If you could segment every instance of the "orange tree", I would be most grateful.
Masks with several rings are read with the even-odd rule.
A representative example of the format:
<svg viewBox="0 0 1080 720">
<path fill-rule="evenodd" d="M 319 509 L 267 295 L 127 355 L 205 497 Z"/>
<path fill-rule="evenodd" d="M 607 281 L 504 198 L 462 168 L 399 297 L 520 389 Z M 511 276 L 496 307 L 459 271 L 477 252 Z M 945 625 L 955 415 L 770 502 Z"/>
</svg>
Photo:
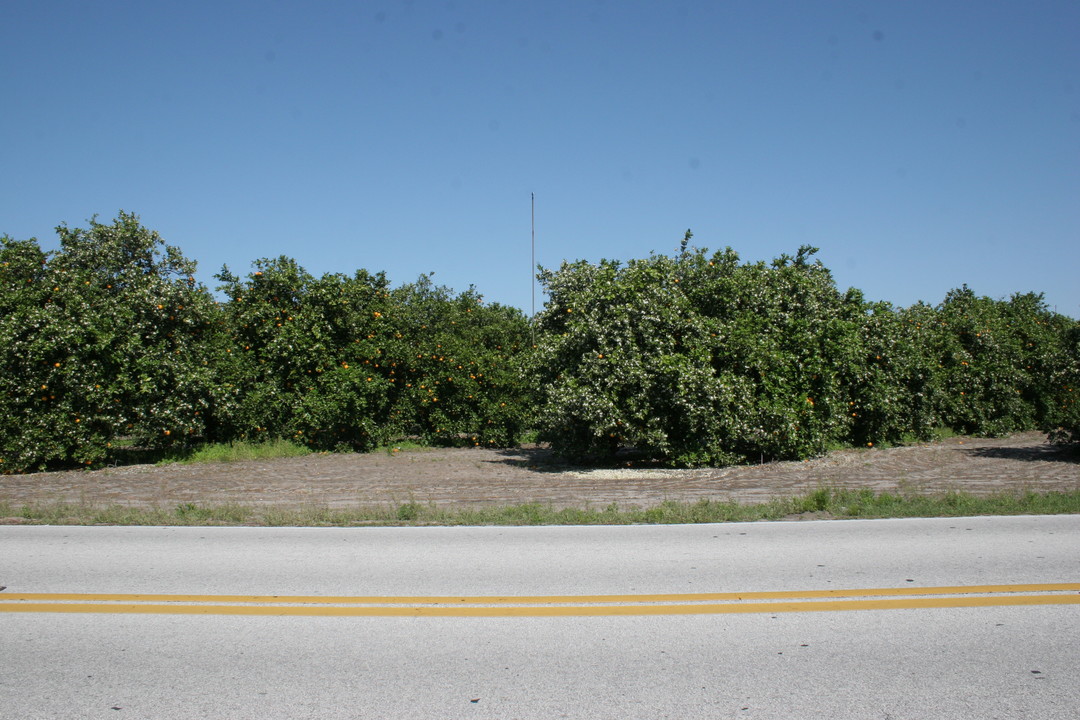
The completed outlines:
<svg viewBox="0 0 1080 720">
<path fill-rule="evenodd" d="M 676 282 L 681 279 L 679 261 L 660 256 L 623 265 L 614 261 L 564 263 L 557 272 L 541 270 L 540 277 L 550 298 L 537 319 L 537 349 L 530 362 L 531 381 L 542 393 L 537 420 L 541 440 L 549 441 L 558 453 L 572 457 L 612 458 L 620 448 L 631 447 L 649 457 L 685 464 L 720 463 L 735 459 L 725 442 L 725 430 L 737 421 L 737 408 L 749 401 L 750 388 L 731 374 L 717 374 L 711 366 L 708 329 Z"/>
<path fill-rule="evenodd" d="M 885 303 L 868 304 L 863 329 L 865 357 L 851 389 L 853 419 L 852 440 L 859 444 L 867 440 L 891 442 L 929 438 L 938 427 L 966 434 L 997 435 L 1041 426 L 1060 402 L 1056 392 L 1067 354 L 1065 341 L 1068 319 L 1049 311 L 1040 294 L 1015 294 L 1008 302 L 978 296 L 966 286 L 949 292 L 944 302 L 935 308 L 922 303 L 898 310 Z"/>
<path fill-rule="evenodd" d="M 520 435 L 529 405 L 520 377 L 518 355 L 523 351 L 529 328 L 518 310 L 484 303 L 474 289 L 457 295 L 446 289 L 433 286 L 428 278 L 391 290 L 384 274 L 358 270 L 352 277 L 331 273 L 315 279 L 289 257 L 255 261 L 255 270 L 242 280 L 226 268 L 218 275 L 228 299 L 224 307 L 228 343 L 219 356 L 222 381 L 231 398 L 221 420 L 221 438 L 288 437 L 318 449 L 367 450 L 404 436 L 414 436 L 428 442 L 494 446 L 511 444 Z"/>
<path fill-rule="evenodd" d="M 1056 443 L 1080 443 L 1080 323 L 1058 315 L 1056 319 L 1062 341 L 1062 360 L 1049 376 L 1047 396 L 1049 403 L 1041 423 L 1042 429 L 1049 433 L 1049 439 Z"/>
<path fill-rule="evenodd" d="M 116 455 L 118 443 L 167 448 L 203 437 L 215 399 L 211 348 L 215 331 L 215 308 L 209 293 L 194 281 L 195 264 L 141 225 L 135 215 L 122 212 L 111 225 L 91 221 L 88 229 L 57 227 L 61 249 L 44 253 L 35 240 L 15 241 L 5 237 L 0 254 L 0 394 L 5 399 L 0 420 L 0 455 L 5 469 L 19 471 L 73 463 L 93 465 Z"/>
<path fill-rule="evenodd" d="M 761 262 L 736 266 L 732 251 L 715 255 L 711 266 L 702 267 L 701 298 L 697 303 L 716 327 L 712 345 L 713 367 L 736 375 L 751 387 L 751 402 L 739 412 L 739 434 L 733 438 L 739 455 L 750 460 L 773 459 L 798 459 L 816 455 L 847 438 L 853 420 L 848 392 L 852 376 L 859 370 L 863 348 L 859 330 L 863 309 L 862 295 L 855 291 L 839 292 L 830 273 L 820 262 L 812 259 L 817 249 L 803 245 L 794 256 L 783 255 L 769 264 Z M 722 266 L 729 268 L 727 273 L 715 271 Z"/>
<path fill-rule="evenodd" d="M 515 443 L 529 424 L 534 392 L 522 379 L 522 358 L 529 348 L 529 326 L 520 310 L 495 303 L 487 305 L 473 287 L 458 294 L 444 287 L 434 285 L 428 275 L 391 291 L 393 339 L 388 343 L 393 389 L 393 421 L 403 434 L 437 444 L 481 446 L 506 446 Z"/>
<path fill-rule="evenodd" d="M 1060 317 L 1048 310 L 1040 295 L 1016 295 L 1007 302 L 978 296 L 965 285 L 948 293 L 944 302 L 937 308 L 942 344 L 938 362 L 942 377 L 941 413 L 944 424 L 959 432 L 982 435 L 999 435 L 1038 427 L 1054 404 L 1051 380 L 1064 360 L 1064 339 Z"/>
<path fill-rule="evenodd" d="M 228 413 L 222 418 L 223 437 L 242 439 L 288 437 L 315 448 L 366 450 L 383 443 L 394 433 L 388 416 L 391 384 L 383 358 L 390 332 L 387 325 L 388 299 L 386 276 L 359 270 L 351 277 L 331 273 L 316 280 L 291 258 L 259 259 L 245 280 L 234 275 L 225 267 L 217 277 L 229 299 L 223 307 L 229 343 L 220 356 L 223 381 L 233 399 Z"/>
<path fill-rule="evenodd" d="M 939 358 L 946 352 L 947 338 L 934 307 L 921 303 L 898 309 L 885 302 L 866 303 L 860 326 L 863 353 L 852 376 L 849 404 L 851 423 L 849 441 L 858 446 L 895 443 L 916 439 L 929 439 L 945 422 L 941 404 L 946 395 Z"/>
<path fill-rule="evenodd" d="M 531 364 L 532 381 L 545 393 L 537 414 L 541 436 L 566 455 L 610 457 L 621 448 L 632 448 L 649 458 L 676 465 L 718 464 L 767 458 L 799 458 L 817 453 L 846 436 L 850 422 L 847 388 L 861 348 L 858 332 L 859 296 L 838 293 L 826 268 L 810 260 L 815 250 L 804 246 L 795 257 L 784 256 L 770 264 L 741 265 L 731 249 L 709 256 L 706 251 L 686 248 L 689 232 L 678 257 L 656 255 L 624 265 L 614 261 L 565 263 L 557 272 L 540 272 L 550 299 L 537 321 L 538 347 Z"/>
<path fill-rule="evenodd" d="M 1033 420 L 1026 423 L 1029 428 L 1044 425 L 1060 406 L 1060 392 L 1068 392 L 1071 361 L 1075 356 L 1075 337 L 1070 341 L 1070 331 L 1074 331 L 1077 322 L 1050 309 L 1040 293 L 1014 294 L 1007 302 L 998 303 L 1016 353 L 1016 360 L 1023 372 L 1024 380 L 1017 389 Z M 1075 369 L 1070 374 L 1075 378 Z"/>
</svg>

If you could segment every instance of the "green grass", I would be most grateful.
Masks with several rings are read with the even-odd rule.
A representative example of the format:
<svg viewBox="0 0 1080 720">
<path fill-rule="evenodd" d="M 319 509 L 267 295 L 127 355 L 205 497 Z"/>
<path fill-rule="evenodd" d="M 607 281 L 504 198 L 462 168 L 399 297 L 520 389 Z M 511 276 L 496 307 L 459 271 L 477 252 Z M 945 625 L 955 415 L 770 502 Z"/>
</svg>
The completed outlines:
<svg viewBox="0 0 1080 720">
<path fill-rule="evenodd" d="M 1041 514 L 1080 514 L 1080 491 L 1039 493 L 1001 493 L 982 497 L 958 492 L 935 495 L 876 493 L 870 490 L 841 490 L 824 487 L 805 495 L 753 504 L 705 500 L 692 503 L 666 502 L 647 508 L 609 506 L 559 509 L 542 503 L 450 510 L 414 501 L 404 503 L 336 509 L 319 506 L 282 507 L 183 504 L 173 508 L 143 508 L 54 503 L 18 506 L 0 501 L 0 518 L 9 523 L 64 525 L 199 525 L 305 526 L 530 525 L 605 525 L 706 523 L 773 520 L 929 517 Z"/>
<path fill-rule="evenodd" d="M 955 437 L 959 435 L 955 430 L 945 427 L 937 427 L 931 431 L 929 437 L 921 438 L 913 434 L 906 434 L 899 445 L 914 445 L 923 444 L 928 442 L 932 443 L 939 442 Z"/>
<path fill-rule="evenodd" d="M 959 433 L 947 427 L 938 427 L 931 430 L 924 438 L 912 433 L 904 434 L 898 442 L 875 440 L 871 447 L 882 449 L 893 447 L 899 447 L 937 443 L 954 437 L 958 437 Z M 831 442 L 826 444 L 825 449 L 826 453 L 848 450 L 868 450 L 868 445 L 854 445 L 841 442 Z"/>
<path fill-rule="evenodd" d="M 404 452 L 412 451 L 431 450 L 431 446 L 413 441 L 409 440 L 403 440 L 396 443 L 384 446 L 380 446 L 372 450 L 372 452 L 384 452 L 391 455 L 395 455 Z"/>
<path fill-rule="evenodd" d="M 310 449 L 297 444 L 287 439 L 275 439 L 262 442 L 213 443 L 166 456 L 157 464 L 183 463 L 181 464 L 220 462 L 231 462 L 249 460 L 261 460 L 304 456 L 313 453 Z"/>
</svg>

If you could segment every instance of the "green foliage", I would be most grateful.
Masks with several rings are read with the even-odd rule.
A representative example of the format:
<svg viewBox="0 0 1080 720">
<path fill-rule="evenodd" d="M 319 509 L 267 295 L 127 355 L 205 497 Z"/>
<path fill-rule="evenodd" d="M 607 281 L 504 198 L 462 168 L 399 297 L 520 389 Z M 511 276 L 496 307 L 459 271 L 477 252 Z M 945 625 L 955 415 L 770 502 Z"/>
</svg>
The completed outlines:
<svg viewBox="0 0 1080 720">
<path fill-rule="evenodd" d="M 291 526 L 470 525 L 593 525 L 743 522 L 765 520 L 828 517 L 832 518 L 947 517 L 979 515 L 1072 514 L 1080 512 L 1080 491 L 1039 493 L 1005 493 L 983 496 L 954 492 L 938 495 L 875 493 L 870 489 L 856 490 L 822 488 L 805 495 L 773 499 L 764 503 L 745 504 L 704 499 L 691 503 L 665 501 L 653 507 L 623 507 L 613 504 L 600 508 L 578 507 L 556 507 L 539 503 L 521 505 L 450 509 L 411 501 L 400 505 L 339 508 L 297 505 L 293 507 L 182 504 L 173 508 L 143 508 L 115 505 L 106 507 L 52 503 L 17 506 L 0 500 L 0 517 L 17 517 L 28 523 L 58 525 L 232 525 Z"/>
<path fill-rule="evenodd" d="M 945 340 L 944 351 L 939 359 L 943 373 L 942 413 L 945 424 L 964 434 L 999 435 L 1031 427 L 1034 423 L 1034 413 L 1030 403 L 1025 401 L 1024 392 L 1028 385 L 1023 360 L 1023 353 L 1003 303 L 977 296 L 965 286 L 949 293 L 937 312 Z"/>
<path fill-rule="evenodd" d="M 515 444 L 527 426 L 533 395 L 522 381 L 522 358 L 529 345 L 529 326 L 519 310 L 497 304 L 487 305 L 473 288 L 455 296 L 449 289 L 433 285 L 428 276 L 423 276 L 415 283 L 403 286 L 391 292 L 392 309 L 390 323 L 395 333 L 387 348 L 393 382 L 392 419 L 401 434 L 420 437 L 428 443 L 444 445 L 505 446 Z"/>
<path fill-rule="evenodd" d="M 184 444 L 204 434 L 208 411 L 214 403 L 212 370 L 209 364 L 214 311 L 212 298 L 193 279 L 195 264 L 141 225 L 135 215 L 122 212 L 110 226 L 91 220 L 89 229 L 56 228 L 62 245 L 56 253 L 44 253 L 34 240 L 19 242 L 4 238 L 0 252 L 0 395 L 4 400 L 0 418 L 0 444 L 5 470 L 18 471 L 74 462 L 91 466 L 109 459 L 113 443 L 124 436 L 145 447 L 167 448 Z"/>
<path fill-rule="evenodd" d="M 187 464 L 248 461 L 307 456 L 312 452 L 309 448 L 297 444 L 287 439 L 278 438 L 260 442 L 241 441 L 228 443 L 212 443 L 170 454 L 158 464 L 180 463 Z"/>
<path fill-rule="evenodd" d="M 929 438 L 941 424 L 938 406 L 940 373 L 936 372 L 937 362 L 936 346 L 941 337 L 933 333 L 937 324 L 934 309 L 920 303 L 907 309 L 897 310 L 887 303 L 871 303 L 866 305 L 860 326 L 862 356 L 852 377 L 849 406 L 852 423 L 848 440 L 855 445 L 887 445 Z"/>
<path fill-rule="evenodd" d="M 222 304 L 193 280 L 195 264 L 124 211 L 110 225 L 91 220 L 88 229 L 57 228 L 61 249 L 46 253 L 35 240 L 0 238 L 0 472 L 96 465 L 147 454 L 181 457 L 197 448 L 285 440 L 312 450 L 368 450 L 406 439 L 436 445 L 508 446 L 528 437 L 550 442 L 561 455 L 610 461 L 623 456 L 671 465 L 707 465 L 810 457 L 836 446 L 890 444 L 929 438 L 942 431 L 991 436 L 1039 426 L 1062 443 L 1080 440 L 1080 329 L 1075 321 L 1048 310 L 1041 295 L 1016 295 L 1006 301 L 980 297 L 965 286 L 950 292 L 940 306 L 867 303 L 856 289 L 841 293 L 810 246 L 772 261 L 744 264 L 730 248 L 710 255 L 683 238 L 677 255 L 628 261 L 574 262 L 539 273 L 551 299 L 532 323 L 514 308 L 485 303 L 474 287 L 460 294 L 433 284 L 429 276 L 393 289 L 382 272 L 311 276 L 292 258 L 260 259 L 244 279 L 221 269 Z"/>
<path fill-rule="evenodd" d="M 1062 355 L 1060 363 L 1046 374 L 1047 378 L 1045 393 L 1048 408 L 1042 422 L 1042 429 L 1047 431 L 1052 442 L 1063 444 L 1080 444 L 1080 376 L 1080 322 L 1064 322 L 1060 316 L 1057 320 L 1063 332 Z"/>
<path fill-rule="evenodd" d="M 225 269 L 217 276 L 230 300 L 223 306 L 223 322 L 229 341 L 220 360 L 232 401 L 221 418 L 223 438 L 288 437 L 317 449 L 370 450 L 390 437 L 388 383 L 380 361 L 391 333 L 386 321 L 388 288 L 385 276 L 358 271 L 352 276 L 326 275 L 316 280 L 289 257 L 256 260 L 254 271 L 243 281 Z"/>
<path fill-rule="evenodd" d="M 858 357 L 858 298 L 838 294 L 826 268 L 808 260 L 816 250 L 804 247 L 795 258 L 784 257 L 771 264 L 739 265 L 737 255 L 729 249 L 709 257 L 703 250 L 684 248 L 678 257 L 655 256 L 624 265 L 614 262 L 564 264 L 559 271 L 540 273 L 551 299 L 537 322 L 540 338 L 532 366 L 534 383 L 545 390 L 539 417 L 541 436 L 566 456 L 611 458 L 622 448 L 631 447 L 647 457 L 678 465 L 714 464 L 750 460 L 805 457 L 817 453 L 844 436 L 850 423 L 845 392 Z"/>
<path fill-rule="evenodd" d="M 223 309 L 229 340 L 220 364 L 233 400 L 222 417 L 223 437 L 288 437 L 318 449 L 367 451 L 403 436 L 417 436 L 430 443 L 500 446 L 514 443 L 524 426 L 528 404 L 520 379 L 518 354 L 523 351 L 529 328 L 519 311 L 497 305 L 485 306 L 474 289 L 457 295 L 425 278 L 391 291 L 384 275 L 359 271 L 351 277 L 332 273 L 315 280 L 292 259 L 257 260 L 256 270 L 243 281 L 224 269 L 219 276 L 230 299 Z"/>
<path fill-rule="evenodd" d="M 1048 310 L 1040 295 L 1017 295 L 1006 302 L 977 296 L 966 287 L 952 291 L 936 309 L 921 303 L 905 309 L 864 301 L 859 291 L 838 292 L 827 269 L 811 259 L 816 250 L 806 246 L 769 264 L 741 264 L 731 249 L 712 255 L 688 247 L 689 232 L 676 257 L 656 256 L 623 264 L 614 261 L 564 263 L 557 272 L 540 272 L 551 299 L 538 321 L 539 347 L 532 360 L 531 375 L 545 394 L 537 410 L 541 437 L 566 456 L 609 460 L 626 451 L 667 464 L 686 465 L 805 458 L 835 446 L 889 444 L 932 437 L 943 428 L 964 434 L 998 435 L 1045 425 L 1063 439 L 1075 437 L 1077 407 L 1071 389 L 1077 386 L 1077 340 L 1065 338 L 1073 322 Z"/>
</svg>

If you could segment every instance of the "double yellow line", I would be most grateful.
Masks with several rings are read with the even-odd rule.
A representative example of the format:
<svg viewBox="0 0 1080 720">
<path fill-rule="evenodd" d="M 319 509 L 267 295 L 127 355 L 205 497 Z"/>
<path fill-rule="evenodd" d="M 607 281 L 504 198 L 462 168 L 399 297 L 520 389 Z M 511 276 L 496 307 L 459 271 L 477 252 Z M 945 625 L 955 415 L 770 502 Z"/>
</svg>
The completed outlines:
<svg viewBox="0 0 1080 720">
<path fill-rule="evenodd" d="M 72 613 L 309 616 L 454 617 L 520 617 L 678 615 L 804 612 L 1005 606 L 1065 605 L 1080 604 L 1080 583 L 993 585 L 683 594 L 516 596 L 314 596 L 236 595 L 0 593 L 0 613 Z"/>
</svg>

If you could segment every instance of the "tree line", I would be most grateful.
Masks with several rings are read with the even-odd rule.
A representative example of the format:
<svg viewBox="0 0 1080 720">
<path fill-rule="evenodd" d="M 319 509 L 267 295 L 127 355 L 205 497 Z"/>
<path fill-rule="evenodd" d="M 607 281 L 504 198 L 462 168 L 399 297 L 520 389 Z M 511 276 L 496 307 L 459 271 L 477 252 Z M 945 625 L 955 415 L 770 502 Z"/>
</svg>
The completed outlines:
<svg viewBox="0 0 1080 720">
<path fill-rule="evenodd" d="M 286 438 L 321 451 L 365 451 L 408 437 L 430 444 L 505 447 L 533 436 L 569 458 L 603 460 L 631 451 L 643 459 L 682 467 L 810 457 L 837 446 L 890 444 L 930 438 L 941 431 L 993 436 L 1038 427 L 1064 443 L 1080 440 L 1080 412 L 1074 392 L 1080 380 L 1080 324 L 1049 309 L 1039 294 L 1018 294 L 1005 301 L 978 296 L 966 286 L 949 292 L 942 304 L 901 307 L 866 300 L 857 289 L 841 292 L 809 246 L 770 262 L 743 263 L 731 248 L 713 253 L 689 246 L 689 231 L 678 253 L 628 261 L 568 262 L 539 274 L 549 301 L 532 320 L 518 309 L 485 301 L 474 288 L 459 293 L 433 284 L 429 276 L 392 288 L 384 273 L 310 275 L 292 258 L 258 259 L 244 278 L 225 268 L 217 275 L 222 301 L 194 279 L 195 263 L 127 212 L 108 224 L 57 228 L 60 249 L 46 253 L 35 240 L 0 238 L 0 473 L 121 462 L 133 447 L 167 451 L 213 442 Z"/>
</svg>

